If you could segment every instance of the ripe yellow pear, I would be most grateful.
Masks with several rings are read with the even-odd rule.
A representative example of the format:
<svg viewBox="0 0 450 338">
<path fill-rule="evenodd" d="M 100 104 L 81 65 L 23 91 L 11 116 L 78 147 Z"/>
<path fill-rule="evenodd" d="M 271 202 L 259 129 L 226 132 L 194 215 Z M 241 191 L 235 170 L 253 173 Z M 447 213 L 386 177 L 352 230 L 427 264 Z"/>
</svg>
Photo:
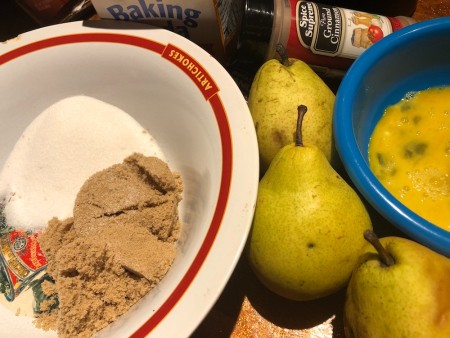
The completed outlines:
<svg viewBox="0 0 450 338">
<path fill-rule="evenodd" d="M 382 238 L 378 240 L 373 232 L 367 232 L 364 236 L 374 244 L 367 245 L 359 263 L 353 273 L 347 289 L 344 314 L 344 326 L 346 338 L 377 338 L 381 337 L 398 338 L 408 337 L 421 338 L 439 338 L 450 337 L 450 259 L 433 251 L 426 247 L 411 240 L 394 236 Z"/>
<path fill-rule="evenodd" d="M 345 286 L 350 277 L 351 273 L 365 243 L 363 236 L 365 230 L 371 228 L 370 218 L 362 202 L 356 193 L 338 174 L 331 166 L 322 152 L 315 146 L 302 143 L 301 123 L 305 110 L 305 106 L 299 106 L 299 112 L 296 142 L 285 146 L 276 155 L 260 182 L 254 218 L 248 244 L 248 257 L 250 265 L 258 278 L 267 288 L 286 298 L 296 300 L 312 300 L 332 294 Z"/>
<path fill-rule="evenodd" d="M 331 90 L 317 74 L 303 61 L 296 59 L 288 59 L 283 50 L 279 50 L 283 60 L 271 59 L 264 63 L 258 70 L 252 83 L 248 99 L 248 104 L 255 126 L 260 153 L 261 171 L 265 171 L 277 152 L 285 145 L 293 143 L 297 118 L 297 106 L 304 105 L 308 107 L 308 113 L 305 119 L 303 131 L 303 138 L 306 144 L 315 144 L 325 155 L 328 161 L 333 161 L 336 156 L 332 134 L 332 120 L 335 96 Z"/>
</svg>

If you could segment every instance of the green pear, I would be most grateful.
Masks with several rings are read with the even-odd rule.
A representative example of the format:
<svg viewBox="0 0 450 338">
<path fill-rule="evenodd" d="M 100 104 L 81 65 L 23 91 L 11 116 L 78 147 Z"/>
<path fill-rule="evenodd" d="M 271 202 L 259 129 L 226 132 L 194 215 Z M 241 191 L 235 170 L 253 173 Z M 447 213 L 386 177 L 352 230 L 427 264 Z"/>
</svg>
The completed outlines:
<svg viewBox="0 0 450 338">
<path fill-rule="evenodd" d="M 263 174 L 277 152 L 285 145 L 293 143 L 297 118 L 297 106 L 302 104 L 308 107 L 308 114 L 305 118 L 303 137 L 305 142 L 316 145 L 325 155 L 328 161 L 333 161 L 336 156 L 332 133 L 332 120 L 335 96 L 331 90 L 318 75 L 314 72 L 312 68 L 302 61 L 294 58 L 288 59 L 283 50 L 279 50 L 282 60 L 273 59 L 266 61 L 258 70 L 252 82 L 248 100 L 248 104 L 255 126 L 260 154 L 260 161 Z"/>
<path fill-rule="evenodd" d="M 378 337 L 401 338 L 399 337 L 429 338 L 450 337 L 450 259 L 414 241 L 396 236 L 385 237 L 378 240 L 373 232 L 366 232 L 365 237 L 374 244 L 366 246 L 365 251 L 353 273 L 347 289 L 344 313 L 344 327 L 346 337 L 362 337 L 367 338 Z"/>
<path fill-rule="evenodd" d="M 258 192 L 254 218 L 247 248 L 249 263 L 259 280 L 269 289 L 279 295 L 292 300 L 311 300 L 327 296 L 346 286 L 365 242 L 363 234 L 365 230 L 371 228 L 371 221 L 364 205 L 358 195 L 339 175 L 331 166 L 322 151 L 314 145 L 303 145 L 301 127 L 305 107 L 300 105 L 295 143 L 284 146 L 276 155 L 260 182 Z"/>
</svg>

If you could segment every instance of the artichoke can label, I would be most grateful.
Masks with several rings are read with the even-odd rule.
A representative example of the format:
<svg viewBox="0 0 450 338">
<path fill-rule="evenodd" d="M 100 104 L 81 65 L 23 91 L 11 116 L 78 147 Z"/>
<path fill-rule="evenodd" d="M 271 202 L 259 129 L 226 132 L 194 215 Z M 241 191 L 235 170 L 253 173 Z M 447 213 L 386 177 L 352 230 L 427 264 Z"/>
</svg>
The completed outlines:
<svg viewBox="0 0 450 338">
<path fill-rule="evenodd" d="M 12 301 L 23 291 L 28 288 L 36 275 L 46 268 L 47 262 L 38 244 L 38 234 L 36 233 L 18 230 L 0 232 L 0 289 L 7 301 Z"/>
<path fill-rule="evenodd" d="M 353 59 L 356 59 L 362 52 L 387 35 L 403 27 L 403 25 L 400 20 L 379 15 L 327 5 L 318 4 L 306 1 L 299 1 L 296 5 L 296 19 L 297 37 L 301 45 L 316 54 L 335 57 L 336 56 Z"/>
<path fill-rule="evenodd" d="M 33 316 L 41 312 L 41 305 L 48 304 L 49 299 L 57 307 L 58 301 L 54 295 L 48 297 L 44 292 L 41 285 L 45 282 L 54 283 L 53 279 L 47 274 L 47 261 L 39 245 L 38 241 L 41 231 L 36 231 L 15 229 L 7 224 L 7 220 L 3 212 L 4 205 L 0 201 L 0 307 L 3 307 L 18 316 Z"/>
</svg>

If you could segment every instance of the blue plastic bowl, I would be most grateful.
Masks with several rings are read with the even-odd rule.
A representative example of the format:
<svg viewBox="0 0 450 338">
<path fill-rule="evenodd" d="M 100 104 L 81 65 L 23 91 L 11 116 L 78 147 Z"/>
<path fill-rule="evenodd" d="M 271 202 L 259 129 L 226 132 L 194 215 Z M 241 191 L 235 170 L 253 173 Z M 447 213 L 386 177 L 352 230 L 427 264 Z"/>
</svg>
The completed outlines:
<svg viewBox="0 0 450 338">
<path fill-rule="evenodd" d="M 371 171 L 368 162 L 368 143 L 373 130 L 387 106 L 397 103 L 409 92 L 422 90 L 436 86 L 450 86 L 450 16 L 413 24 L 387 36 L 365 51 L 352 65 L 345 76 L 337 92 L 333 125 L 337 149 L 349 177 L 367 201 L 388 221 L 410 237 L 438 252 L 450 257 L 450 233 L 432 224 L 411 211 L 397 200 L 384 188 Z"/>
</svg>

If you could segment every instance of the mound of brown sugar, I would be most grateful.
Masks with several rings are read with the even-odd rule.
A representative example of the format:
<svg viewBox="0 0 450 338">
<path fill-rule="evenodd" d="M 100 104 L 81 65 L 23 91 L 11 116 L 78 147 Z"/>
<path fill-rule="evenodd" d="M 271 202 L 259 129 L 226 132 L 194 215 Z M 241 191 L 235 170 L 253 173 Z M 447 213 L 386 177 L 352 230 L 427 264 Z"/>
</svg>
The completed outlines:
<svg viewBox="0 0 450 338">
<path fill-rule="evenodd" d="M 176 251 L 175 244 L 179 234 L 178 204 L 181 198 L 182 186 L 180 177 L 172 173 L 166 163 L 155 157 L 145 157 L 140 154 L 132 154 L 121 163 L 94 174 L 84 183 L 77 196 L 74 208 L 73 217 L 62 221 L 55 218 L 49 221 L 48 225 L 38 240 L 48 262 L 47 272 L 55 281 L 55 288 L 59 301 L 59 307 L 39 316 L 36 322 L 37 327 L 57 330 L 59 337 L 89 337 L 116 319 L 140 299 L 164 277 L 173 261 Z"/>
</svg>

